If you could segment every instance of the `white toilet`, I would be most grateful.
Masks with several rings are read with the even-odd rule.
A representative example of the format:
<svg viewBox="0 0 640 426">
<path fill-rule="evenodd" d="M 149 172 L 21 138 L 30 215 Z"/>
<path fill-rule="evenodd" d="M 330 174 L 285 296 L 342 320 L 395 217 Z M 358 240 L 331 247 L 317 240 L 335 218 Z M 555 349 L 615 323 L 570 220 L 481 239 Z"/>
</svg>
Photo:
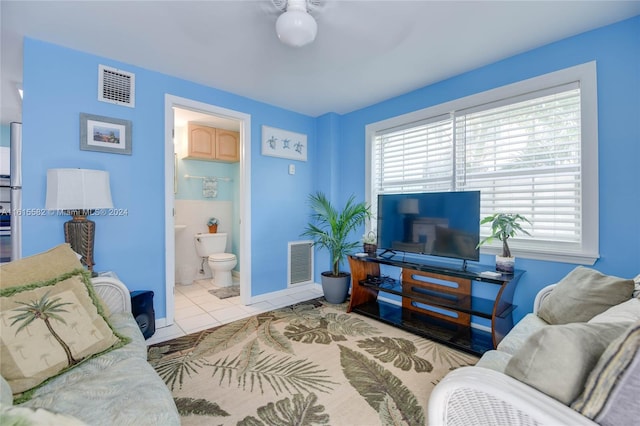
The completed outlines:
<svg viewBox="0 0 640 426">
<path fill-rule="evenodd" d="M 212 271 L 214 283 L 218 286 L 225 287 L 232 285 L 232 279 L 231 270 L 237 265 L 237 259 L 235 255 L 231 253 L 225 253 L 227 237 L 227 233 L 199 233 L 194 236 L 194 242 L 197 253 L 200 257 L 207 258 L 209 267 Z"/>
</svg>

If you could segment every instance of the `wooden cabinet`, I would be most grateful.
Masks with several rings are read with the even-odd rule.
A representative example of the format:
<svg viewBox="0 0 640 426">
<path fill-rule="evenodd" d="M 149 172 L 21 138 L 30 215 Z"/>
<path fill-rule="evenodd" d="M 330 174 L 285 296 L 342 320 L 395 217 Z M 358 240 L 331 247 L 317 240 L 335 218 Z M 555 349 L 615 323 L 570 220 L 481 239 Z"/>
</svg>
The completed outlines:
<svg viewBox="0 0 640 426">
<path fill-rule="evenodd" d="M 512 313 L 516 306 L 512 304 L 515 288 L 523 271 L 517 271 L 513 274 L 486 275 L 490 268 L 477 265 L 465 270 L 458 270 L 373 257 L 362 258 L 349 256 L 352 278 L 351 297 L 348 310 L 374 318 L 389 324 L 478 355 L 495 348 L 513 326 Z M 380 264 L 400 267 L 400 279 L 380 276 Z M 472 325 L 473 316 L 492 321 L 490 331 Z M 399 296 L 400 302 L 396 304 L 379 299 L 379 293 Z M 490 286 L 485 293 L 492 295 L 475 296 L 474 286 Z"/>
<path fill-rule="evenodd" d="M 220 129 L 193 123 L 188 123 L 188 146 L 186 159 L 193 159 L 210 161 L 239 162 L 239 132 Z"/>
</svg>

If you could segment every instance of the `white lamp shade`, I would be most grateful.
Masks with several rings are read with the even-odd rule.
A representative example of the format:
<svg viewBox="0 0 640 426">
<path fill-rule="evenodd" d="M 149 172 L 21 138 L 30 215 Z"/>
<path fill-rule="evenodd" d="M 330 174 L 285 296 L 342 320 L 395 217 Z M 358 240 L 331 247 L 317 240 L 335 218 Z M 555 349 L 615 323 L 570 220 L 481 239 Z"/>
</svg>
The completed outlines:
<svg viewBox="0 0 640 426">
<path fill-rule="evenodd" d="M 279 16 L 276 23 L 276 31 L 279 38 L 285 44 L 296 47 L 301 47 L 314 41 L 317 33 L 317 24 L 314 18 L 305 11 L 295 10 L 288 10 Z"/>
<path fill-rule="evenodd" d="M 409 198 L 405 199 L 400 199 L 398 206 L 398 212 L 401 214 L 419 214 L 419 200 L 415 198 Z"/>
<path fill-rule="evenodd" d="M 49 169 L 47 172 L 47 187 L 45 207 L 51 210 L 93 210 L 113 207 L 110 190 L 109 177 L 109 173 L 105 171 L 85 169 Z"/>
</svg>

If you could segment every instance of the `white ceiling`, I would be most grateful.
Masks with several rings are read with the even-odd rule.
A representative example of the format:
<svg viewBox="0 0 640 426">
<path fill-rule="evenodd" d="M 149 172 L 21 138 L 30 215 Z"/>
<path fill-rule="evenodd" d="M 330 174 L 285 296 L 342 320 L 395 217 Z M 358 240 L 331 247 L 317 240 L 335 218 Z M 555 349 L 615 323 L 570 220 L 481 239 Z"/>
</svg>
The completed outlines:
<svg viewBox="0 0 640 426">
<path fill-rule="evenodd" d="M 22 38 L 26 36 L 135 65 L 220 89 L 277 106 L 313 116 L 331 112 L 343 114 L 554 41 L 640 14 L 640 1 L 372 1 L 312 0 L 311 10 L 318 23 L 318 35 L 314 43 L 299 49 L 281 44 L 275 35 L 275 23 L 284 0 L 236 1 L 20 1 L 2 0 L 0 4 L 1 24 L 1 109 L 2 123 L 21 119 L 20 101 L 15 88 L 22 83 Z"/>
</svg>

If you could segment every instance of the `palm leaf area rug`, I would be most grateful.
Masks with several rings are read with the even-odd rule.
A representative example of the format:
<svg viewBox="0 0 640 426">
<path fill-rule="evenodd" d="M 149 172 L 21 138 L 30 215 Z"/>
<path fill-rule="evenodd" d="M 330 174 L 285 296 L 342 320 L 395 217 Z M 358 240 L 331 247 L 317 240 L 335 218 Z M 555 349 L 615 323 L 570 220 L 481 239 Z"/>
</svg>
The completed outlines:
<svg viewBox="0 0 640 426">
<path fill-rule="evenodd" d="M 357 314 L 346 313 L 346 304 L 332 305 L 320 298 L 255 316 L 148 347 L 149 361 L 164 380 L 172 392 L 184 425 L 426 425 L 427 403 L 432 388 L 450 371 L 460 366 L 476 364 L 478 358 Z"/>
</svg>

